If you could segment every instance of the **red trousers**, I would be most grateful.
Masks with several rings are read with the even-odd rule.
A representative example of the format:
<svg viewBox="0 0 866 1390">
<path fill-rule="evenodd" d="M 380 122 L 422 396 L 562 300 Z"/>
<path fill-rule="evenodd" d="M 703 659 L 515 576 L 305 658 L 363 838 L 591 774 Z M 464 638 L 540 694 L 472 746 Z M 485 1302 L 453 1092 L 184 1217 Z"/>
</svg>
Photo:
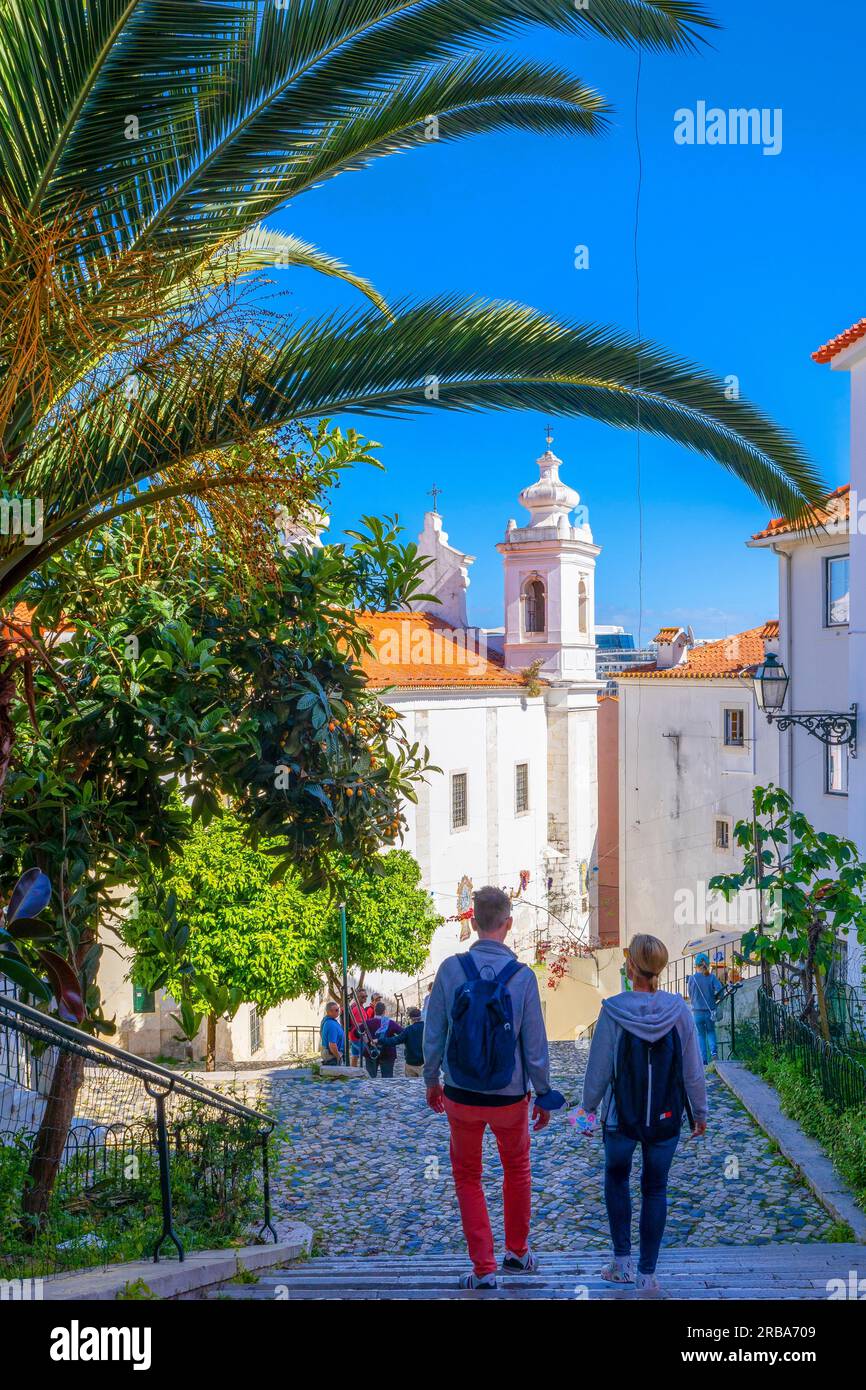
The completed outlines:
<svg viewBox="0 0 866 1390">
<path fill-rule="evenodd" d="M 450 1155 L 455 1187 L 464 1233 L 476 1275 L 492 1274 L 497 1268 L 492 1230 L 482 1185 L 482 1140 L 488 1124 L 496 1139 L 503 1168 L 504 1230 L 506 1247 L 513 1255 L 522 1256 L 527 1251 L 531 1212 L 530 1137 L 528 1123 L 528 1099 L 522 1098 L 512 1105 L 497 1107 L 471 1106 L 454 1102 L 445 1097 L 445 1106 L 450 1128 Z"/>
</svg>

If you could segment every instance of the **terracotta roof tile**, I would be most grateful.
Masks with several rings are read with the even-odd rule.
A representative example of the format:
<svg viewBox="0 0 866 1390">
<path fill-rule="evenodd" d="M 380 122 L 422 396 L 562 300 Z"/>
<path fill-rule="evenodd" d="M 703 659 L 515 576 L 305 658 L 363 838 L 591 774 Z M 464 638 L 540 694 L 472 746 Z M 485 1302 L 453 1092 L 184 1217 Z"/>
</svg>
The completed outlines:
<svg viewBox="0 0 866 1390">
<path fill-rule="evenodd" d="M 678 626 L 662 627 L 653 640 L 657 643 L 662 643 L 667 644 L 671 643 L 682 629 Z"/>
<path fill-rule="evenodd" d="M 362 658 L 362 666 L 371 688 L 394 687 L 403 689 L 430 688 L 485 688 L 526 689 L 521 672 L 507 671 L 499 654 L 465 643 L 465 635 L 428 612 L 400 612 L 361 615 L 359 620 L 371 636 L 375 654 Z"/>
<path fill-rule="evenodd" d="M 0 623 L 0 640 L 9 641 L 14 645 L 22 645 L 21 638 L 22 633 L 31 634 L 31 619 L 34 608 L 23 602 L 19 602 L 14 605 L 9 620 L 15 624 L 15 629 Z M 61 620 L 55 632 L 60 633 L 72 632 L 73 628 L 72 624 L 65 620 Z"/>
<path fill-rule="evenodd" d="M 802 522 L 796 525 L 786 518 L 772 518 L 765 528 L 752 536 L 752 540 L 762 540 L 781 534 L 810 527 L 821 527 L 831 520 L 835 522 L 847 521 L 849 514 L 849 506 L 850 484 L 845 483 L 828 495 L 825 504 L 811 509 Z"/>
<path fill-rule="evenodd" d="M 866 318 L 864 318 L 824 344 L 811 354 L 814 361 L 823 364 L 828 363 L 836 356 L 854 343 L 866 336 Z"/>
<path fill-rule="evenodd" d="M 744 674 L 764 659 L 765 651 L 764 643 L 774 625 L 778 629 L 778 624 L 771 621 L 760 626 L 719 640 L 698 645 L 689 650 L 686 660 L 677 666 L 662 671 L 651 665 L 630 668 L 628 672 L 617 672 L 616 677 L 617 682 L 638 677 L 663 680 L 678 679 L 713 679 Z"/>
</svg>

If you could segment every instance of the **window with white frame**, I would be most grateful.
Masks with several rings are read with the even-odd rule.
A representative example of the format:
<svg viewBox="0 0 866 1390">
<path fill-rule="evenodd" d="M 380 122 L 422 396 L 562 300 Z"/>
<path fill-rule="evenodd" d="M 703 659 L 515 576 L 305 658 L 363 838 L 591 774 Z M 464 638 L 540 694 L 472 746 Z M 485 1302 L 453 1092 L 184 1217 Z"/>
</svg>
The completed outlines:
<svg viewBox="0 0 866 1390">
<path fill-rule="evenodd" d="M 515 815 L 522 815 L 529 811 L 529 766 L 527 762 L 522 762 L 515 765 Z"/>
<path fill-rule="evenodd" d="M 825 583 L 825 627 L 847 626 L 849 622 L 849 557 L 846 555 L 826 558 L 824 567 Z"/>
<path fill-rule="evenodd" d="M 840 746 L 826 745 L 825 750 L 825 792 L 830 795 L 848 796 L 848 746 Z"/>
<path fill-rule="evenodd" d="M 717 851 L 728 852 L 731 847 L 731 839 L 732 823 L 730 818 L 724 817 L 716 817 L 714 821 L 714 846 Z"/>
<path fill-rule="evenodd" d="M 451 830 L 459 830 L 468 827 L 468 774 L 464 772 L 454 772 L 451 777 Z"/>
<path fill-rule="evenodd" d="M 726 747 L 741 748 L 745 747 L 745 710 L 741 707 L 729 707 L 724 710 L 724 743 Z"/>
</svg>

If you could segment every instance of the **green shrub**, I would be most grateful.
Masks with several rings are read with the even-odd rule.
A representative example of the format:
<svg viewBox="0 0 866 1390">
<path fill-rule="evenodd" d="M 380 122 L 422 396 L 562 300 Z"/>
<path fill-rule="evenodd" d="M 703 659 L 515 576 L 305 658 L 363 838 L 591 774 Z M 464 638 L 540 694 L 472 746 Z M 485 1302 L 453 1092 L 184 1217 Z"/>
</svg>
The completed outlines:
<svg viewBox="0 0 866 1390">
<path fill-rule="evenodd" d="M 800 1124 L 801 1128 L 820 1143 L 838 1171 L 854 1190 L 858 1204 L 866 1209 L 866 1112 L 861 1108 L 843 1108 L 825 1100 L 819 1081 L 806 1075 L 795 1059 L 776 1054 L 769 1047 L 763 1047 L 756 1055 L 751 1067 L 778 1090 L 783 1110 Z"/>
</svg>

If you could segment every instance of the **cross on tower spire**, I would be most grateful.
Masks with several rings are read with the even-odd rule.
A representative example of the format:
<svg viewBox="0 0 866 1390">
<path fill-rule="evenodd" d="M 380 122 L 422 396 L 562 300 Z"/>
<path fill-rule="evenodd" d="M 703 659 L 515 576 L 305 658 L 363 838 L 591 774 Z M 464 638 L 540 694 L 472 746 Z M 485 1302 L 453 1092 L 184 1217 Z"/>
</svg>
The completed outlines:
<svg viewBox="0 0 866 1390">
<path fill-rule="evenodd" d="M 434 514 L 438 514 L 437 500 L 439 495 L 441 495 L 442 491 L 435 483 L 428 493 L 433 499 L 433 510 Z"/>
<path fill-rule="evenodd" d="M 553 441 L 553 432 L 552 434 L 553 426 L 551 422 L 546 425 L 546 441 L 549 449 Z"/>
</svg>

